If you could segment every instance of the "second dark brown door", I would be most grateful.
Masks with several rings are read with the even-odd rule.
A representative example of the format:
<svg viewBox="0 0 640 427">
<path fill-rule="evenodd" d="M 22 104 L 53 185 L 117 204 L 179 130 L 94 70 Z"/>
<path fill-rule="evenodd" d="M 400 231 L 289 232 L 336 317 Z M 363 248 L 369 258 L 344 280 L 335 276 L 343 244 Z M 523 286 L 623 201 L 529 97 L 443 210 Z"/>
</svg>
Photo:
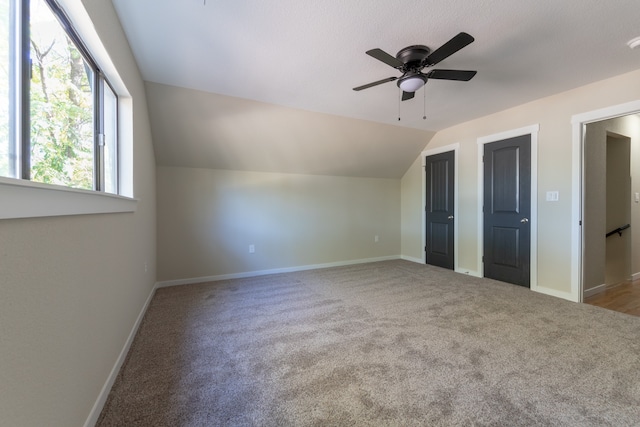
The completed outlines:
<svg viewBox="0 0 640 427">
<path fill-rule="evenodd" d="M 490 278 L 523 286 L 530 287 L 530 246 L 531 242 L 530 227 L 531 193 L 531 135 L 526 135 L 486 144 L 484 148 L 484 204 L 483 209 L 484 229 L 484 276 Z"/>
<path fill-rule="evenodd" d="M 426 263 L 453 270 L 454 266 L 454 187 L 455 172 L 454 168 L 455 152 L 452 151 L 426 157 L 426 238 Z"/>
</svg>

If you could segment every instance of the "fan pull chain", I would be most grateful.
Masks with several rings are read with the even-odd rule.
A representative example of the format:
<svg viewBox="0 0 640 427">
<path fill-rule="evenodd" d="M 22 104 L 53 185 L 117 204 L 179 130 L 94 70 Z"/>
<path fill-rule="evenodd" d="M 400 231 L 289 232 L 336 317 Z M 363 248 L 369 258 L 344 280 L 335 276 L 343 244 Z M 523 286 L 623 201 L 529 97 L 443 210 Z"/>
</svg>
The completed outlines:
<svg viewBox="0 0 640 427">
<path fill-rule="evenodd" d="M 398 105 L 398 121 L 401 121 L 401 116 L 400 118 L 401 112 L 401 103 L 402 91 L 399 87 Z"/>
<path fill-rule="evenodd" d="M 427 88 L 423 87 L 423 120 L 426 120 L 426 89 Z"/>
</svg>

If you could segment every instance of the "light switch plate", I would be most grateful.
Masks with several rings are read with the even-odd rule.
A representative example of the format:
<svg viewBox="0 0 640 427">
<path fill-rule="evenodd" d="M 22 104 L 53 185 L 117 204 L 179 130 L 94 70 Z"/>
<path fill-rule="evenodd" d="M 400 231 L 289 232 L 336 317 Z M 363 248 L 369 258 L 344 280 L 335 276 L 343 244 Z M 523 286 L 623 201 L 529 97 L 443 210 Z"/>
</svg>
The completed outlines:
<svg viewBox="0 0 640 427">
<path fill-rule="evenodd" d="M 546 196 L 546 201 L 558 201 L 559 199 L 559 191 L 547 191 Z"/>
</svg>

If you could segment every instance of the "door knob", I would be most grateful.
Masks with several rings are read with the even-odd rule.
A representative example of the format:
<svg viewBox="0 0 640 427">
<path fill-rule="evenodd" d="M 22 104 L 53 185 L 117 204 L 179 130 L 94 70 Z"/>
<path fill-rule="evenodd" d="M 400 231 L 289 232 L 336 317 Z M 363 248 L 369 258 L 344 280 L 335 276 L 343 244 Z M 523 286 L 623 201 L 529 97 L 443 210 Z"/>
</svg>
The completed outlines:
<svg viewBox="0 0 640 427">
<path fill-rule="evenodd" d="M 523 223 L 527 223 L 529 222 L 528 218 L 524 218 L 519 222 Z"/>
<path fill-rule="evenodd" d="M 450 220 L 455 218 L 453 217 L 455 216 L 452 215 L 448 216 L 449 221 Z"/>
</svg>

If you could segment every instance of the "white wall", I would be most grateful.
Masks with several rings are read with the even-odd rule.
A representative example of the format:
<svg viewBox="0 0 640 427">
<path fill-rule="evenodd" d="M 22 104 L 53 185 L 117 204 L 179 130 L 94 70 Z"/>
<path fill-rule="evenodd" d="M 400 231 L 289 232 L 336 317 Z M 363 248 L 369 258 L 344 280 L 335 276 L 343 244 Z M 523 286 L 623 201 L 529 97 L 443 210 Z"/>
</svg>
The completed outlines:
<svg viewBox="0 0 640 427">
<path fill-rule="evenodd" d="M 538 145 L 538 263 L 537 280 L 541 291 L 546 291 L 555 295 L 569 297 L 571 290 L 571 252 L 572 132 L 571 120 L 573 115 L 640 99 L 640 70 L 542 99 L 455 126 L 438 132 L 428 144 L 429 149 L 460 142 L 459 185 L 459 268 L 479 272 L 477 255 L 478 231 L 477 227 L 478 209 L 477 179 L 478 173 L 477 138 L 532 125 L 539 124 Z M 402 179 L 403 209 L 419 207 L 422 189 L 415 185 L 420 162 L 415 162 Z M 403 212 L 403 236 L 409 235 L 414 236 L 422 233 L 422 225 L 417 216 Z M 402 241 L 403 255 L 421 259 L 423 249 L 416 239 Z M 545 196 L 547 191 L 559 191 L 559 202 L 546 202 Z"/>
<path fill-rule="evenodd" d="M 631 176 L 631 189 L 633 200 L 631 207 L 631 250 L 632 256 L 631 267 L 631 271 L 635 278 L 640 278 L 640 202 L 635 202 L 635 193 L 640 193 L 640 115 L 635 115 L 630 117 L 631 135 L 631 162 L 630 166 Z"/>
<path fill-rule="evenodd" d="M 139 200 L 136 213 L 72 216 L 0 220 L 0 426 L 80 426 L 85 422 L 155 282 L 155 163 L 142 80 L 111 3 L 100 0 L 83 0 L 88 13 L 94 19 L 94 26 L 132 97 L 133 117 L 134 194 Z M 144 269 L 145 261 L 148 265 L 148 273 Z"/>
<path fill-rule="evenodd" d="M 164 281 L 215 276 L 400 255 L 400 179 L 359 178 L 169 167 L 157 167 L 158 208 L 158 279 Z M 255 244 L 255 253 L 249 254 L 248 247 Z M 379 243 L 374 241 L 374 235 L 379 235 Z"/>
<path fill-rule="evenodd" d="M 422 198 L 416 197 L 416 193 L 422 195 L 422 179 L 424 172 L 422 165 L 422 161 L 419 156 L 406 173 L 402 180 L 401 191 L 401 249 L 404 256 L 409 257 L 414 261 L 422 260 L 422 254 L 414 249 L 424 247 L 422 239 L 421 232 L 416 232 L 415 228 L 415 224 L 421 224 L 424 210 L 423 202 Z"/>
<path fill-rule="evenodd" d="M 616 138 L 608 136 L 606 140 L 606 233 L 626 224 L 631 224 L 631 186 L 630 163 L 630 138 Z M 605 285 L 611 285 L 617 284 L 629 279 L 631 275 L 631 230 L 626 230 L 620 235 L 616 234 L 606 238 Z"/>
</svg>

